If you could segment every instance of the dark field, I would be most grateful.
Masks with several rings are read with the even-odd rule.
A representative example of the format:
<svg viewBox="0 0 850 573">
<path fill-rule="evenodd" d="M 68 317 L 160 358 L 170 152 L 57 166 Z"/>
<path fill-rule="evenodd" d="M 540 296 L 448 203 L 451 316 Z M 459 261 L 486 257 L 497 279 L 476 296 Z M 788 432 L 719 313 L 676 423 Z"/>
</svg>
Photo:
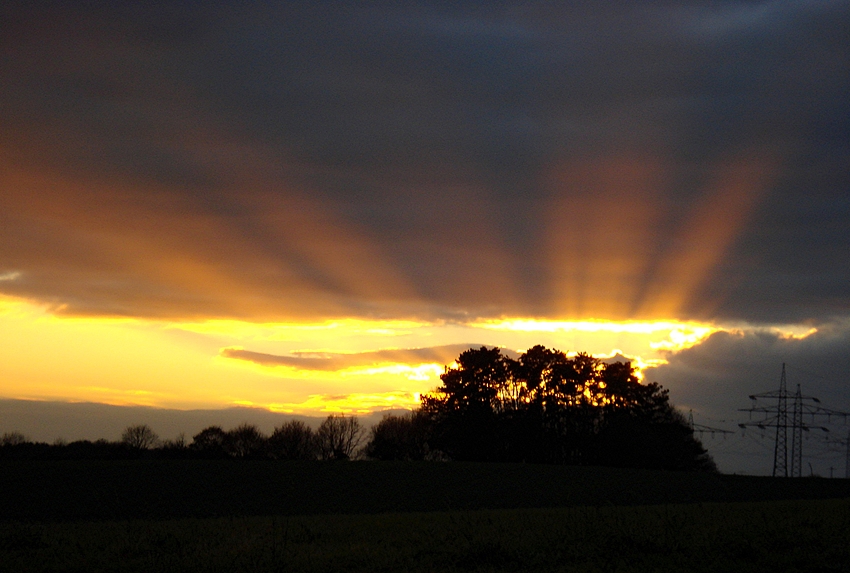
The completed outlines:
<svg viewBox="0 0 850 573">
<path fill-rule="evenodd" d="M 789 479 L 551 465 L 399 462 L 299 462 L 223 460 L 27 461 L 0 460 L 0 515 L 1 519 L 42 520 L 153 519 L 268 515 L 355 514 L 369 513 L 588 506 L 673 504 L 677 503 L 763 501 L 790 499 L 850 498 L 850 480 L 813 478 Z"/>
<path fill-rule="evenodd" d="M 169 461 L 64 462 L 2 461 L 0 469 L 0 571 L 659 571 L 850 571 L 850 480 L 780 479 L 557 466 L 446 463 Z"/>
</svg>

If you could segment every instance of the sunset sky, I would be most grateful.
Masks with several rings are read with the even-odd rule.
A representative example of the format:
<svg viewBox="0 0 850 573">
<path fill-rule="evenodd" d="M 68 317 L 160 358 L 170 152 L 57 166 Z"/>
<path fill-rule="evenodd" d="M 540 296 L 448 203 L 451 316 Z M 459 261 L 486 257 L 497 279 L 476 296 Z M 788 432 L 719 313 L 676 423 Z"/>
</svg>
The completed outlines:
<svg viewBox="0 0 850 573">
<path fill-rule="evenodd" d="M 850 3 L 843 1 L 685 2 L 394 2 L 384 3 L 186 2 L 174 3 L 9 1 L 0 4 L 0 399 L 85 402 L 190 410 L 250 406 L 293 414 L 364 413 L 416 406 L 419 394 L 434 389 L 445 366 L 471 345 L 499 346 L 515 354 L 535 344 L 631 360 L 646 378 L 669 387 L 673 402 L 707 426 L 736 430 L 750 394 L 776 389 L 783 361 L 788 364 L 788 382 L 836 409 L 850 411 Z"/>
</svg>

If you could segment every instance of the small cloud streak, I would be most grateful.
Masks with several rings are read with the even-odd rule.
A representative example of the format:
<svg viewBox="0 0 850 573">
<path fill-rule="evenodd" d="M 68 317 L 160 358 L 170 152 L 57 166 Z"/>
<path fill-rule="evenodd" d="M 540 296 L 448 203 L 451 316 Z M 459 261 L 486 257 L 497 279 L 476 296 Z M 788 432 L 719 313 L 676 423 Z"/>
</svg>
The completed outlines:
<svg viewBox="0 0 850 573">
<path fill-rule="evenodd" d="M 294 352 L 290 355 L 279 355 L 256 352 L 235 348 L 222 349 L 220 355 L 224 357 L 248 361 L 264 366 L 271 367 L 282 366 L 299 370 L 316 371 L 342 371 L 355 368 L 374 367 L 381 365 L 392 365 L 408 369 L 412 366 L 432 364 L 443 365 L 452 363 L 461 352 L 477 345 L 463 344 L 456 344 L 424 348 L 392 349 L 354 353 L 306 352 Z M 391 366 L 380 369 L 386 372 Z M 378 371 L 373 368 L 371 372 Z"/>
<path fill-rule="evenodd" d="M 0 273 L 0 281 L 14 281 L 20 278 L 23 274 L 19 271 L 9 271 Z"/>
</svg>

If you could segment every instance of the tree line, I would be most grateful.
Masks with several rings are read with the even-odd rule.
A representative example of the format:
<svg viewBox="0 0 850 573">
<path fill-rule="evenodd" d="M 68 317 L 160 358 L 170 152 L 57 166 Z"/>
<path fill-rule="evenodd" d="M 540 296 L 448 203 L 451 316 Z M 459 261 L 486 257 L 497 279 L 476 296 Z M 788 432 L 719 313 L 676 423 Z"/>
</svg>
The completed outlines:
<svg viewBox="0 0 850 573">
<path fill-rule="evenodd" d="M 404 415 L 389 414 L 367 431 L 358 418 L 341 415 L 329 415 L 315 431 L 303 421 L 292 420 L 274 429 L 271 435 L 265 435 L 255 426 L 247 423 L 229 430 L 213 425 L 202 430 L 187 443 L 184 436 L 162 441 L 148 425 L 128 426 L 117 443 L 104 440 L 53 444 L 32 444 L 17 432 L 0 436 L 0 457 L 27 457 L 126 458 L 135 457 L 271 459 L 288 460 L 441 460 L 549 463 L 685 470 L 716 471 L 715 465 L 683 417 L 670 403 L 668 392 L 656 383 L 641 384 L 629 362 L 606 363 L 582 352 L 571 358 L 559 351 L 536 345 L 515 359 L 503 354 L 499 348 L 473 348 L 461 353 L 454 365 L 445 367 L 439 388 L 421 397 L 420 408 Z"/>
<path fill-rule="evenodd" d="M 0 435 L 0 457 L 31 458 L 86 458 L 109 459 L 147 458 L 214 459 L 219 458 L 301 460 L 347 460 L 359 456 L 366 430 L 357 418 L 338 414 L 328 416 L 315 431 L 303 421 L 291 420 L 275 428 L 271 435 L 265 435 L 256 425 L 245 423 L 226 431 L 219 426 L 210 426 L 198 432 L 188 444 L 183 434 L 172 440 L 161 440 L 154 430 L 146 424 L 131 425 L 124 430 L 119 441 L 96 440 L 92 441 L 84 440 L 66 443 L 60 441 L 53 444 L 33 443 L 17 431 Z"/>
</svg>

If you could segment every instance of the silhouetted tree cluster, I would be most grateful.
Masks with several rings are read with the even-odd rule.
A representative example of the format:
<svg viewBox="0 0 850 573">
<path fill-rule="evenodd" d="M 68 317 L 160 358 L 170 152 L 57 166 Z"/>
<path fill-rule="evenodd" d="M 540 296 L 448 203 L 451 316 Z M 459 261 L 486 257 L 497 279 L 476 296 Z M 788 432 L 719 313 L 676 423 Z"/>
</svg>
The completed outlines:
<svg viewBox="0 0 850 573">
<path fill-rule="evenodd" d="M 361 440 L 363 429 L 358 419 L 341 415 L 331 415 L 326 418 L 315 432 L 302 421 L 292 420 L 276 428 L 270 437 L 263 435 L 255 425 L 243 424 L 230 431 L 224 431 L 221 427 L 213 426 L 204 429 L 194 437 L 189 449 L 202 457 L 266 458 L 286 460 L 347 459 L 354 457 Z"/>
<path fill-rule="evenodd" d="M 28 443 L 30 440 L 22 433 L 12 431 L 14 432 L 7 432 L 0 436 L 0 447 L 9 446 L 16 446 Z"/>
<path fill-rule="evenodd" d="M 160 440 L 152 428 L 144 424 L 131 425 L 124 430 L 119 441 L 98 440 L 94 441 L 83 440 L 67 443 L 60 440 L 53 444 L 33 442 L 19 432 L 10 432 L 0 435 L 0 458 L 25 459 L 132 459 L 136 458 L 267 459 L 292 460 L 349 459 L 357 457 L 364 429 L 358 419 L 341 415 L 331 415 L 326 418 L 315 432 L 301 420 L 291 420 L 274 429 L 270 437 L 263 434 L 256 425 L 245 423 L 226 431 L 219 426 L 210 426 L 200 431 L 187 446 L 183 433 L 172 440 Z"/>
<path fill-rule="evenodd" d="M 194 437 L 189 449 L 203 457 L 228 457 L 248 459 L 268 457 L 267 437 L 254 425 L 243 423 L 227 432 L 218 426 L 212 426 L 204 429 Z"/>
<path fill-rule="evenodd" d="M 516 360 L 504 355 L 498 348 L 469 349 L 459 356 L 456 367 L 447 368 L 441 376 L 442 384 L 434 393 L 421 397 L 421 410 L 430 422 L 428 444 L 456 460 L 522 461 L 648 468 L 715 471 L 714 464 L 681 415 L 670 404 L 667 390 L 655 383 L 641 384 L 628 362 L 607 364 L 585 353 L 569 358 L 562 352 L 535 345 Z"/>
</svg>

